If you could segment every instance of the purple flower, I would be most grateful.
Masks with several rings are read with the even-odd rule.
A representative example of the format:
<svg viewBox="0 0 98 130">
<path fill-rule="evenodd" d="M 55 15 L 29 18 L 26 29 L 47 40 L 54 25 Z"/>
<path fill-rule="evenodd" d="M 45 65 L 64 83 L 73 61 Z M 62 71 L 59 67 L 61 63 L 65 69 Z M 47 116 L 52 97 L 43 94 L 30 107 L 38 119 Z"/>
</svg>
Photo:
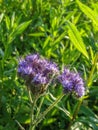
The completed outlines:
<svg viewBox="0 0 98 130">
<path fill-rule="evenodd" d="M 37 75 L 33 78 L 32 83 L 37 85 L 38 84 L 43 85 L 47 84 L 47 78 L 41 74 L 35 74 Z"/>
<path fill-rule="evenodd" d="M 73 77 L 74 86 L 74 90 L 80 98 L 82 96 L 86 93 L 85 92 L 84 83 L 82 78 L 81 78 L 79 74 L 75 74 L 73 75 L 74 79 Z"/>
<path fill-rule="evenodd" d="M 51 62 L 47 65 L 47 70 L 49 70 L 51 72 L 57 74 L 55 73 L 59 73 L 59 70 L 56 64 Z"/>
<path fill-rule="evenodd" d="M 65 69 L 63 73 L 59 76 L 59 80 L 62 84 L 64 88 L 64 92 L 66 92 L 64 93 L 72 91 L 73 87 L 72 75 L 71 75 L 70 71 Z"/>
<path fill-rule="evenodd" d="M 25 60 L 21 60 L 19 64 L 18 71 L 19 75 L 24 78 L 28 76 L 26 75 L 30 75 L 32 72 L 32 67 L 30 65 L 29 66 Z"/>
<path fill-rule="evenodd" d="M 28 62 L 33 63 L 31 62 L 38 61 L 40 57 L 38 54 L 32 54 L 34 55 L 30 55 L 26 56 L 25 60 Z"/>
<path fill-rule="evenodd" d="M 32 92 L 37 92 L 36 91 L 38 90 L 39 86 L 44 85 L 44 86 L 48 84 L 49 82 L 50 84 L 50 81 L 51 77 L 55 75 L 56 76 L 59 72 L 58 68 L 56 64 L 49 61 L 40 57 L 38 54 L 32 54 L 34 55 L 29 55 L 24 58 L 24 59 L 19 62 L 18 68 L 18 72 L 19 76 L 23 78 L 24 80 L 25 78 L 25 82 L 28 87 L 29 85 L 29 88 L 32 87 L 34 87 L 34 91 L 33 90 L 33 88 L 32 88 Z M 37 86 L 37 90 L 35 90 L 36 88 Z M 35 85 L 36 87 L 33 86 Z"/>
<path fill-rule="evenodd" d="M 64 90 L 64 93 L 71 92 L 73 92 L 74 91 L 78 97 L 80 97 L 84 95 L 85 93 L 84 83 L 83 80 L 78 73 L 71 72 L 70 70 L 65 68 L 64 71 L 58 78 L 60 82 L 63 86 Z"/>
</svg>

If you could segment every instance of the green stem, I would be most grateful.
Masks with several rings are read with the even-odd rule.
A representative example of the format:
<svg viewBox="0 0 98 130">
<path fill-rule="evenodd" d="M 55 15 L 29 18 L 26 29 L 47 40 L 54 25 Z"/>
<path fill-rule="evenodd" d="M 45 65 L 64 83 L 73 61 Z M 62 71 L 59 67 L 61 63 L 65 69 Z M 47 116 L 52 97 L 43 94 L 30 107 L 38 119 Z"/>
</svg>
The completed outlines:
<svg viewBox="0 0 98 130">
<path fill-rule="evenodd" d="M 92 80 L 93 74 L 95 70 L 96 65 L 98 58 L 98 52 L 95 56 L 94 61 L 94 63 L 91 70 L 88 80 L 88 86 L 90 87 L 92 83 Z"/>
<path fill-rule="evenodd" d="M 1 78 L 2 86 L 1 86 L 3 89 L 4 80 L 3 82 L 4 78 L 4 60 L 2 58 L 1 65 Z"/>
<path fill-rule="evenodd" d="M 17 123 L 21 130 L 25 130 L 25 128 L 16 120 L 14 121 Z"/>
<path fill-rule="evenodd" d="M 80 98 L 79 102 L 78 103 L 77 107 L 74 112 L 72 120 L 73 122 L 75 118 L 76 120 L 76 116 L 77 116 L 80 109 L 81 103 L 82 105 L 83 98 Z"/>
<path fill-rule="evenodd" d="M 33 124 L 34 116 L 34 110 L 36 102 L 34 100 L 34 102 L 31 107 L 31 116 L 30 129 L 28 130 L 34 130 L 34 128 L 35 128 Z"/>
<path fill-rule="evenodd" d="M 7 57 L 8 53 L 7 54 L 9 47 L 7 43 L 6 44 L 4 55 L 1 62 L 1 75 L 2 87 L 3 89 L 4 79 L 4 64 Z"/>
<path fill-rule="evenodd" d="M 34 123 L 35 120 L 38 116 L 40 112 L 40 109 L 42 105 L 43 100 L 42 99 L 39 106 L 39 108 L 37 112 L 36 115 L 34 112 L 36 111 L 34 110 L 38 108 L 37 106 L 37 102 L 40 97 L 44 95 L 42 94 L 34 95 L 34 98 L 32 100 L 32 94 L 30 90 L 29 91 L 29 97 L 31 104 L 31 119 L 30 126 L 29 130 L 35 130 L 36 125 Z M 43 99 L 45 97 L 41 98 Z"/>
<path fill-rule="evenodd" d="M 71 120 L 68 126 L 67 130 L 71 130 L 71 125 L 72 127 L 73 122 L 76 118 L 76 116 L 77 116 L 80 109 L 81 103 L 82 105 L 83 98 L 84 97 L 80 98 L 76 108 L 74 112 Z"/>
<path fill-rule="evenodd" d="M 31 103 L 32 104 L 33 104 L 32 95 L 31 96 L 31 91 L 28 87 L 29 99 Z"/>
<path fill-rule="evenodd" d="M 31 119 L 30 126 L 29 130 L 34 130 L 35 129 L 35 125 L 33 123 L 35 119 L 35 116 L 34 111 L 36 110 L 34 110 L 36 107 L 36 103 L 39 97 L 40 96 L 34 96 L 33 102 L 32 99 L 31 92 L 29 92 L 29 96 L 31 103 Z"/>
<path fill-rule="evenodd" d="M 37 111 L 36 118 L 38 117 L 43 103 L 44 99 L 44 97 L 42 97 L 42 98 Z"/>
<path fill-rule="evenodd" d="M 63 98 L 64 94 L 61 95 L 61 96 L 57 98 L 55 102 L 52 102 L 54 103 L 50 105 L 46 110 L 47 111 L 45 111 L 39 115 L 39 116 L 34 122 L 34 124 L 35 126 L 40 123 L 50 110 L 53 109 L 54 106 Z"/>
</svg>

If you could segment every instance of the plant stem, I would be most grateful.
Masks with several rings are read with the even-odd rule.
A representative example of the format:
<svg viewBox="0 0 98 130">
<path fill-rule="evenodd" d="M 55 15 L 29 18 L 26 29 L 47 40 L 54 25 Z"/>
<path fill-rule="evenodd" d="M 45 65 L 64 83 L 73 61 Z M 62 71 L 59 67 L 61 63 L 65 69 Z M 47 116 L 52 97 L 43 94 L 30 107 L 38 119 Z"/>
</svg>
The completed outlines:
<svg viewBox="0 0 98 130">
<path fill-rule="evenodd" d="M 94 59 L 94 63 L 90 72 L 89 78 L 88 79 L 88 83 L 87 83 L 89 87 L 90 87 L 90 86 L 92 83 L 92 77 L 95 70 L 96 64 L 98 60 L 98 54 L 97 52 Z"/>
<path fill-rule="evenodd" d="M 81 103 L 82 105 L 83 98 L 84 97 L 80 98 L 76 108 L 74 112 L 71 120 L 68 126 L 67 130 L 71 130 L 71 127 L 73 122 L 76 118 L 76 116 L 77 116 L 80 109 Z"/>
<path fill-rule="evenodd" d="M 28 91 L 29 95 L 29 99 L 31 103 L 32 105 L 33 103 L 31 92 L 29 88 Z"/>
<path fill-rule="evenodd" d="M 42 99 L 39 106 L 39 109 L 37 106 L 37 102 L 40 97 L 44 95 L 42 94 L 38 94 L 33 96 L 35 97 L 32 99 L 31 91 L 29 89 L 29 97 L 31 104 L 31 119 L 30 126 L 29 130 L 35 130 L 36 125 L 34 123 L 35 120 L 38 116 L 40 112 L 40 109 L 42 105 L 44 97 Z M 38 108 L 38 111 L 37 111 L 35 115 L 35 111 L 34 113 L 35 109 L 37 109 Z"/>
<path fill-rule="evenodd" d="M 33 104 L 31 107 L 31 116 L 30 129 L 28 130 L 34 130 L 34 128 L 35 128 L 33 124 L 34 116 L 34 112 L 35 102 L 33 107 Z"/>
<path fill-rule="evenodd" d="M 40 96 L 35 95 L 37 96 L 34 96 L 33 102 L 32 99 L 31 92 L 28 93 L 31 95 L 29 95 L 31 102 L 31 121 L 29 130 L 34 130 L 35 129 L 35 125 L 33 124 L 35 116 L 34 112 L 36 107 L 36 103 L 39 97 Z"/>
<path fill-rule="evenodd" d="M 17 123 L 21 130 L 25 130 L 25 128 L 16 120 L 14 121 Z"/>
<path fill-rule="evenodd" d="M 41 107 L 43 103 L 44 99 L 44 97 L 42 97 L 41 101 L 38 108 L 36 115 L 36 119 L 38 117 L 41 109 Z"/>
<path fill-rule="evenodd" d="M 43 120 L 43 119 L 51 109 L 53 109 L 54 106 L 63 98 L 64 94 L 61 95 L 61 96 L 56 99 L 56 101 L 51 104 L 46 110 L 47 111 L 45 111 L 39 115 L 39 116 L 34 122 L 34 124 L 35 126 Z"/>
</svg>

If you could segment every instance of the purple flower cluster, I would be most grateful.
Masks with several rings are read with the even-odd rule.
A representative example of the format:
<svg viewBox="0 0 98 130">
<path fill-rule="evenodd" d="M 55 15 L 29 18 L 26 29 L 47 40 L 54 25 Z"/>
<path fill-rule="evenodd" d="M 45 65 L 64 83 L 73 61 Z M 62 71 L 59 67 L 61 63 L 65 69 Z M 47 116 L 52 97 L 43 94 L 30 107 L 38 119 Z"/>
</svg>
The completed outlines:
<svg viewBox="0 0 98 130">
<path fill-rule="evenodd" d="M 29 86 L 32 90 L 34 93 L 33 89 L 34 87 L 34 91 L 37 87 L 38 89 L 38 86 L 42 87 L 43 85 L 43 87 L 47 85 L 50 81 L 51 78 L 54 74 L 54 76 L 58 74 L 59 72 L 58 68 L 56 64 L 45 59 L 43 59 L 37 54 L 32 54 L 34 55 L 29 55 L 24 58 L 26 59 L 21 60 L 19 63 L 18 68 L 18 72 L 19 76 L 23 78 L 26 82 L 27 86 Z"/>
<path fill-rule="evenodd" d="M 31 90 L 34 94 L 39 93 L 46 90 L 47 87 L 51 80 L 53 81 L 55 78 L 59 80 L 59 81 L 62 85 L 64 90 L 64 93 L 73 92 L 79 97 L 83 96 L 85 93 L 84 83 L 83 80 L 78 73 L 72 72 L 68 69 L 65 68 L 62 74 L 59 73 L 59 70 L 56 64 L 52 62 L 47 60 L 40 57 L 39 54 L 32 54 L 34 55 L 29 55 L 24 58 L 25 59 L 20 60 L 18 67 L 18 75 L 24 79 L 26 84 Z M 54 79 L 51 78 L 53 77 Z"/>
<path fill-rule="evenodd" d="M 71 72 L 70 70 L 65 68 L 64 71 L 58 78 L 60 82 L 63 86 L 64 90 L 64 93 L 73 92 L 75 92 L 78 97 L 80 97 L 84 95 L 85 93 L 84 83 L 83 80 L 78 73 Z"/>
</svg>

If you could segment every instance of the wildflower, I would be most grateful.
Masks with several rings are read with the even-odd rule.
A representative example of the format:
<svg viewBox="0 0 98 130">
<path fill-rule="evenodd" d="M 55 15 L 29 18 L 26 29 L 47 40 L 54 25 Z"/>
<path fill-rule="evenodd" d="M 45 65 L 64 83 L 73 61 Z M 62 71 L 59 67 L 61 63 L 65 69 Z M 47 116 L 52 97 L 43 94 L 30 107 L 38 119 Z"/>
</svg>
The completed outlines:
<svg viewBox="0 0 98 130">
<path fill-rule="evenodd" d="M 80 97 L 84 95 L 85 93 L 84 83 L 83 80 L 78 73 L 71 72 L 70 70 L 65 68 L 63 73 L 58 77 L 59 80 L 63 86 L 64 90 L 64 93 L 71 92 L 75 92 L 78 97 Z"/>
<path fill-rule="evenodd" d="M 25 60 L 28 62 L 36 61 L 41 57 L 37 54 L 32 54 L 34 55 L 30 55 L 26 56 Z"/>
<path fill-rule="evenodd" d="M 18 73 L 21 77 L 25 79 L 26 77 L 32 73 L 32 67 L 30 65 L 29 66 L 25 60 L 21 60 L 23 61 L 20 61 L 18 69 Z"/>
<path fill-rule="evenodd" d="M 32 54 L 34 55 L 29 55 L 24 58 L 24 59 L 19 62 L 18 68 L 18 72 L 19 76 L 23 78 L 24 79 L 26 84 L 32 91 L 34 94 L 36 91 L 36 94 L 38 89 L 39 91 L 42 87 L 44 89 L 47 84 L 49 84 L 51 77 L 55 75 L 56 76 L 59 72 L 58 68 L 56 64 L 49 61 L 40 57 L 38 54 Z"/>
<path fill-rule="evenodd" d="M 80 97 L 84 95 L 85 93 L 84 83 L 82 78 L 81 78 L 79 74 L 74 74 L 73 83 L 74 81 L 74 90 L 78 95 Z"/>
<path fill-rule="evenodd" d="M 33 78 L 32 83 L 37 84 L 39 84 L 44 85 L 48 83 L 46 82 L 48 82 L 46 77 L 41 74 L 35 74 L 37 75 Z"/>
</svg>

